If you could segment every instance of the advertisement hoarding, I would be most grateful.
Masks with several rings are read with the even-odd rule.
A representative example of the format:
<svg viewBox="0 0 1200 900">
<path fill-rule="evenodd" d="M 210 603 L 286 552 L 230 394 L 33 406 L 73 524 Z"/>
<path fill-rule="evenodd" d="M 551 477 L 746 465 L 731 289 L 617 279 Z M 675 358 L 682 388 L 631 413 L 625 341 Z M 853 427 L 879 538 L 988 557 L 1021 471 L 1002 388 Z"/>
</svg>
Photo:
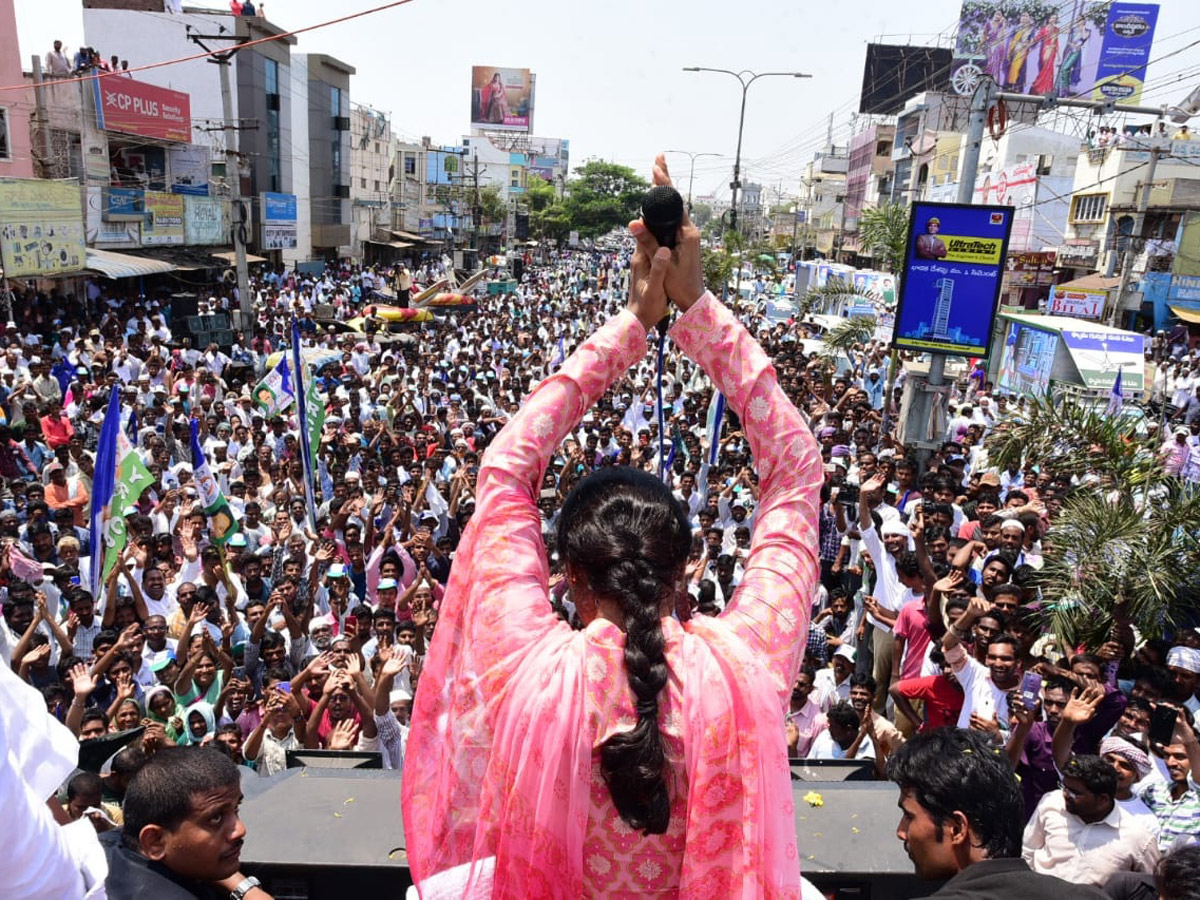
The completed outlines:
<svg viewBox="0 0 1200 900">
<path fill-rule="evenodd" d="M 261 195 L 262 223 L 262 232 L 261 249 L 266 250 L 296 249 L 297 245 L 297 198 L 295 194 L 265 192 Z"/>
<path fill-rule="evenodd" d="M 190 245 L 202 245 L 223 244 L 229 242 L 229 227 L 226 218 L 226 203 L 221 199 L 193 196 L 184 196 L 184 227 L 186 243 Z"/>
<path fill-rule="evenodd" d="M 1015 393 L 1039 396 L 1044 395 L 1048 387 L 1059 339 L 1057 334 L 1045 331 L 1017 322 L 1009 322 L 996 385 L 1003 390 Z"/>
<path fill-rule="evenodd" d="M 1127 397 L 1144 389 L 1144 335 L 1110 329 L 1092 331 L 1085 329 L 1063 329 L 1062 337 L 1080 373 L 1085 387 L 1089 389 L 1111 390 L 1118 369 L 1123 370 L 1122 386 Z"/>
<path fill-rule="evenodd" d="M 1009 207 L 983 206 L 918 202 L 913 204 L 898 303 L 893 346 L 904 349 L 976 357 L 986 357 L 999 294 L 1014 210 Z"/>
<path fill-rule="evenodd" d="M 529 69 L 522 69 L 475 66 L 472 70 L 472 92 L 471 123 L 472 127 L 494 130 L 530 131 L 533 106 L 533 77 Z"/>
<path fill-rule="evenodd" d="M 145 216 L 145 195 L 144 191 L 134 189 L 111 187 L 105 187 L 104 192 L 105 203 L 103 209 L 103 217 L 105 221 L 115 222 L 124 221 L 132 221 L 141 222 Z"/>
<path fill-rule="evenodd" d="M 171 148 L 168 152 L 170 169 L 171 193 L 208 197 L 210 168 L 208 147 L 194 145 Z"/>
<path fill-rule="evenodd" d="M 860 99 L 859 113 L 893 115 L 902 109 L 906 101 L 921 92 L 939 90 L 944 82 L 946 72 L 952 60 L 952 52 L 946 48 L 893 45 L 868 43 Z"/>
<path fill-rule="evenodd" d="M 113 131 L 170 141 L 186 142 L 191 140 L 190 96 L 186 94 L 137 81 L 127 77 L 111 75 L 104 76 L 98 75 L 93 79 L 98 126 L 101 130 Z"/>
<path fill-rule="evenodd" d="M 1108 298 L 1108 290 L 1098 290 L 1066 288 L 1060 285 L 1052 288 L 1049 300 L 1048 313 L 1052 315 L 1059 315 L 1084 319 L 1100 319 Z"/>
<path fill-rule="evenodd" d="M 1011 248 L 1006 258 L 1007 282 L 1010 287 L 1028 287 L 1049 285 L 1053 283 L 1056 255 L 1056 251 L 1013 251 Z"/>
<path fill-rule="evenodd" d="M 80 185 L 76 180 L 57 181 L 34 179 L 0 178 L 0 259 L 7 277 L 16 277 L 63 274 L 82 270 L 85 266 L 86 252 Z"/>
<path fill-rule="evenodd" d="M 162 192 L 145 192 L 145 215 L 142 231 L 142 242 L 144 246 L 163 245 L 182 245 L 185 241 L 184 218 L 184 196 Z"/>
<path fill-rule="evenodd" d="M 1001 90 L 1052 97 L 1077 97 L 1139 103 L 1158 13 L 1157 3 L 1102 2 L 1098 0 L 1054 0 L 1044 3 L 1018 5 L 1000 0 L 964 0 L 950 77 L 951 88 L 960 95 L 970 95 L 979 76 L 988 75 Z"/>
</svg>

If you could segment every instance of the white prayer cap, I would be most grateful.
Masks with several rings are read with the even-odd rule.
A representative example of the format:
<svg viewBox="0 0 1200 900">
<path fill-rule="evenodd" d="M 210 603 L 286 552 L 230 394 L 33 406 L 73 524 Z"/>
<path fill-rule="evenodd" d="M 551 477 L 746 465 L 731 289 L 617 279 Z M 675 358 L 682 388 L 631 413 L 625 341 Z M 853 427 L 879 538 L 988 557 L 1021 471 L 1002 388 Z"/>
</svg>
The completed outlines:
<svg viewBox="0 0 1200 900">
<path fill-rule="evenodd" d="M 889 519 L 882 524 L 881 531 L 881 536 L 896 536 L 911 537 L 911 533 L 907 526 L 898 520 L 894 519 Z"/>
<path fill-rule="evenodd" d="M 1200 673 L 1200 651 L 1188 647 L 1176 646 L 1169 651 L 1167 659 L 1167 667 L 1178 667 L 1193 673 Z"/>
</svg>

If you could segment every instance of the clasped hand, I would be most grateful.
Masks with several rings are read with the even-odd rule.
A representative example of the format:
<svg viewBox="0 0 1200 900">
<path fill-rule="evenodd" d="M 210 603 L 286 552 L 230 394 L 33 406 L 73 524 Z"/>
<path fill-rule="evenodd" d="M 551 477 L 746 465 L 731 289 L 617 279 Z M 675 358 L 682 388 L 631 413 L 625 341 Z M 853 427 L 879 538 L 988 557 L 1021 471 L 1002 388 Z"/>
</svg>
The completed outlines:
<svg viewBox="0 0 1200 900">
<path fill-rule="evenodd" d="M 649 331 L 668 315 L 671 302 L 682 312 L 691 307 L 704 293 L 700 246 L 700 231 L 692 224 L 685 208 L 674 249 L 660 247 L 654 236 L 640 219 L 631 222 L 628 228 L 638 243 L 631 262 L 630 293 L 628 307 Z M 664 156 L 660 154 L 655 161 L 653 176 L 655 185 L 671 185 L 671 180 Z"/>
</svg>

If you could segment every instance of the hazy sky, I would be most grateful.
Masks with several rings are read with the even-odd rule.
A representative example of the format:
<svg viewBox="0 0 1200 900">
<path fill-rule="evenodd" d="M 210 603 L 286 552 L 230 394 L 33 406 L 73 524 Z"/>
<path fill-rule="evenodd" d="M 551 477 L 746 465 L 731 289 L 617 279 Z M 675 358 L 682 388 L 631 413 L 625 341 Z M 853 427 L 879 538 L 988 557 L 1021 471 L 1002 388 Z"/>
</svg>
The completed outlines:
<svg viewBox="0 0 1200 900">
<path fill-rule="evenodd" d="M 634 166 L 645 175 L 656 150 L 674 148 L 725 154 L 726 158 L 697 160 L 695 193 L 727 188 L 736 141 L 740 88 L 731 76 L 681 72 L 688 65 L 737 69 L 802 71 L 813 74 L 810 80 L 762 79 L 750 89 L 743 150 L 744 178 L 794 193 L 801 168 L 824 141 L 829 113 L 834 113 L 835 138 L 845 140 L 857 103 L 867 42 L 928 43 L 952 33 L 961 0 L 840 0 L 836 2 L 761 0 L 685 0 L 541 3 L 468 0 L 414 0 L 410 4 L 300 36 L 297 51 L 330 53 L 358 68 L 351 84 L 351 99 L 391 113 L 394 131 L 402 137 L 428 136 L 447 144 L 469 131 L 471 65 L 528 67 L 538 75 L 534 130 L 541 136 L 569 138 L 573 165 L 596 156 Z M 33 52 L 45 53 L 57 37 L 73 51 L 83 40 L 80 0 L 16 0 L 23 67 Z M 383 0 L 346 0 L 338 4 L 308 0 L 265 0 L 266 13 L 273 23 L 291 30 L 380 4 Z M 1150 66 L 1151 103 L 1177 100 L 1200 80 L 1200 46 Z M 1152 60 L 1200 39 L 1194 0 L 1163 0 Z M 687 159 L 672 157 L 675 174 L 687 176 Z M 130 65 L 159 60 L 150 46 L 145 58 Z"/>
</svg>

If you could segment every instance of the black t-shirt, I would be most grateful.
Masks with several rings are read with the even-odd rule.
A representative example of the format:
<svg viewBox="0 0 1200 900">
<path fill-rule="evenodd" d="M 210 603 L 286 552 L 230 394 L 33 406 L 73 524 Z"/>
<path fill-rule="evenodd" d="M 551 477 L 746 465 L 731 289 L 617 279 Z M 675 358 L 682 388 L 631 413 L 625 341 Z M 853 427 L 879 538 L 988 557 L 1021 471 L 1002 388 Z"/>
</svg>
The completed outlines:
<svg viewBox="0 0 1200 900">
<path fill-rule="evenodd" d="M 228 895 L 226 891 L 211 885 L 193 881 L 176 874 L 165 866 L 150 860 L 124 846 L 122 842 L 122 832 L 118 829 L 100 835 L 99 839 L 105 851 L 109 869 L 105 884 L 108 900 L 144 900 L 149 897 L 158 900 L 224 900 Z"/>
</svg>

